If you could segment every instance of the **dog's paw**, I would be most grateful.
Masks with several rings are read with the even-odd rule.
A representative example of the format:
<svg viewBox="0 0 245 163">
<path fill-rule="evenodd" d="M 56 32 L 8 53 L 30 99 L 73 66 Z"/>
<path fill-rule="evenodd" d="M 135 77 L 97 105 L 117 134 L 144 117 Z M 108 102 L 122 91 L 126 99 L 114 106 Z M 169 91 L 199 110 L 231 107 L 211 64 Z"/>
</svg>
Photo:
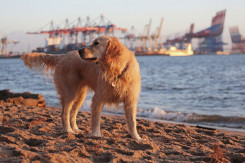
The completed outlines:
<svg viewBox="0 0 245 163">
<path fill-rule="evenodd" d="M 102 137 L 101 134 L 102 133 L 93 133 L 88 136 L 92 137 Z"/>
<path fill-rule="evenodd" d="M 67 133 L 76 134 L 73 130 L 66 130 L 65 132 Z"/>
<path fill-rule="evenodd" d="M 74 133 L 81 133 L 82 130 L 78 129 L 76 129 L 72 130 L 76 132 Z"/>
<path fill-rule="evenodd" d="M 137 134 L 131 136 L 132 138 L 137 140 L 139 141 L 143 141 L 147 140 L 142 138 Z"/>
<path fill-rule="evenodd" d="M 146 139 L 141 138 L 136 140 L 138 140 L 138 141 L 142 142 L 148 140 Z"/>
</svg>

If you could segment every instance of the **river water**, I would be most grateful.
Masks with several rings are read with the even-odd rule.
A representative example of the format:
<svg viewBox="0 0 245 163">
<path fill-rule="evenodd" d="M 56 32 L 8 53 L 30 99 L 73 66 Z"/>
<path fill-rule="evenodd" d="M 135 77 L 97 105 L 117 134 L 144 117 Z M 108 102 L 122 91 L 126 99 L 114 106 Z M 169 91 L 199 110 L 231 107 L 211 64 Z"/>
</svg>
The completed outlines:
<svg viewBox="0 0 245 163">
<path fill-rule="evenodd" d="M 227 56 L 209 55 L 193 55 L 195 56 L 181 57 L 157 56 L 136 56 L 140 65 L 142 81 L 142 85 L 140 97 L 138 105 L 138 117 L 144 117 L 152 119 L 163 120 L 185 123 L 223 127 L 237 129 L 245 132 L 245 55 L 231 55 Z M 33 72 L 26 68 L 20 59 L 0 59 L 0 89 L 9 89 L 13 92 L 24 92 L 41 93 L 45 98 L 47 106 L 60 106 L 52 80 L 43 78 L 42 73 Z M 82 109 L 89 110 L 92 93 L 87 97 Z M 109 110 L 105 108 L 105 112 L 113 112 L 119 114 L 123 113 L 120 109 L 116 111 Z"/>
</svg>

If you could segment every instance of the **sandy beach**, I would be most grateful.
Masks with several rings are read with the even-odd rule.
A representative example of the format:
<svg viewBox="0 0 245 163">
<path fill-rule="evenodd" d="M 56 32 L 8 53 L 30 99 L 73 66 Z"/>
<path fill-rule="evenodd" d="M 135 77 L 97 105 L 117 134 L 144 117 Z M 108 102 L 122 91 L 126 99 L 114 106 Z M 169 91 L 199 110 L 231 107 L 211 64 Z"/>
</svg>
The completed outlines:
<svg viewBox="0 0 245 163">
<path fill-rule="evenodd" d="M 244 133 L 240 133 L 218 130 L 212 130 L 194 127 L 183 124 L 174 124 L 157 122 L 141 119 L 137 119 L 137 127 L 139 134 L 146 140 L 141 142 L 133 139 L 128 135 L 126 123 L 123 116 L 113 116 L 103 115 L 101 122 L 102 137 L 98 138 L 88 136 L 91 132 L 90 125 L 90 112 L 79 112 L 77 120 L 81 132 L 75 135 L 62 132 L 62 126 L 60 117 L 61 113 L 61 109 L 57 107 L 46 107 L 42 95 L 30 95 L 26 97 L 22 94 L 6 97 L 6 90 L 4 95 L 0 96 L 0 162 L 237 162 L 245 162 L 245 137 Z M 11 94 L 7 91 L 7 95 Z"/>
</svg>

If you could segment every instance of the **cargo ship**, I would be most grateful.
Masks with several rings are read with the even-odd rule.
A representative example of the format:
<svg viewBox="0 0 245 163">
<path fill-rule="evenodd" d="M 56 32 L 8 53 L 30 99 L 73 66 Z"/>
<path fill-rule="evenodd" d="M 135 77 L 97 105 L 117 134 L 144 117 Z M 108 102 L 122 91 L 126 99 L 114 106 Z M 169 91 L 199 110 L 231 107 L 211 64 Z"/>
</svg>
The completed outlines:
<svg viewBox="0 0 245 163">
<path fill-rule="evenodd" d="M 192 49 L 192 45 L 189 43 L 186 48 L 187 49 L 177 49 L 176 47 L 172 46 L 171 46 L 169 50 L 166 51 L 166 54 L 172 56 L 190 56 L 194 54 L 193 50 Z"/>
</svg>

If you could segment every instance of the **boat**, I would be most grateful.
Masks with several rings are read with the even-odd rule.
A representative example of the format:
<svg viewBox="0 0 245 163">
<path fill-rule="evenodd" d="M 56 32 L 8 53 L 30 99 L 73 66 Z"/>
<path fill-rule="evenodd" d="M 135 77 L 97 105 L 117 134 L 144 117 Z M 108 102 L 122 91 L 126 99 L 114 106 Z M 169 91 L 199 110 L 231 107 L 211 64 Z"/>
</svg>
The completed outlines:
<svg viewBox="0 0 245 163">
<path fill-rule="evenodd" d="M 19 55 L 11 55 L 3 56 L 5 55 L 0 55 L 0 59 L 7 59 L 16 58 L 20 58 L 21 57 L 20 53 Z"/>
<path fill-rule="evenodd" d="M 172 46 L 169 48 L 170 49 L 166 51 L 166 55 L 167 54 L 171 56 L 190 56 L 194 54 L 192 48 L 192 44 L 189 43 L 189 45 L 188 43 L 186 49 L 177 49 L 176 47 Z"/>
<path fill-rule="evenodd" d="M 228 51 L 217 51 L 216 54 L 219 55 L 230 55 L 230 52 Z"/>
</svg>

